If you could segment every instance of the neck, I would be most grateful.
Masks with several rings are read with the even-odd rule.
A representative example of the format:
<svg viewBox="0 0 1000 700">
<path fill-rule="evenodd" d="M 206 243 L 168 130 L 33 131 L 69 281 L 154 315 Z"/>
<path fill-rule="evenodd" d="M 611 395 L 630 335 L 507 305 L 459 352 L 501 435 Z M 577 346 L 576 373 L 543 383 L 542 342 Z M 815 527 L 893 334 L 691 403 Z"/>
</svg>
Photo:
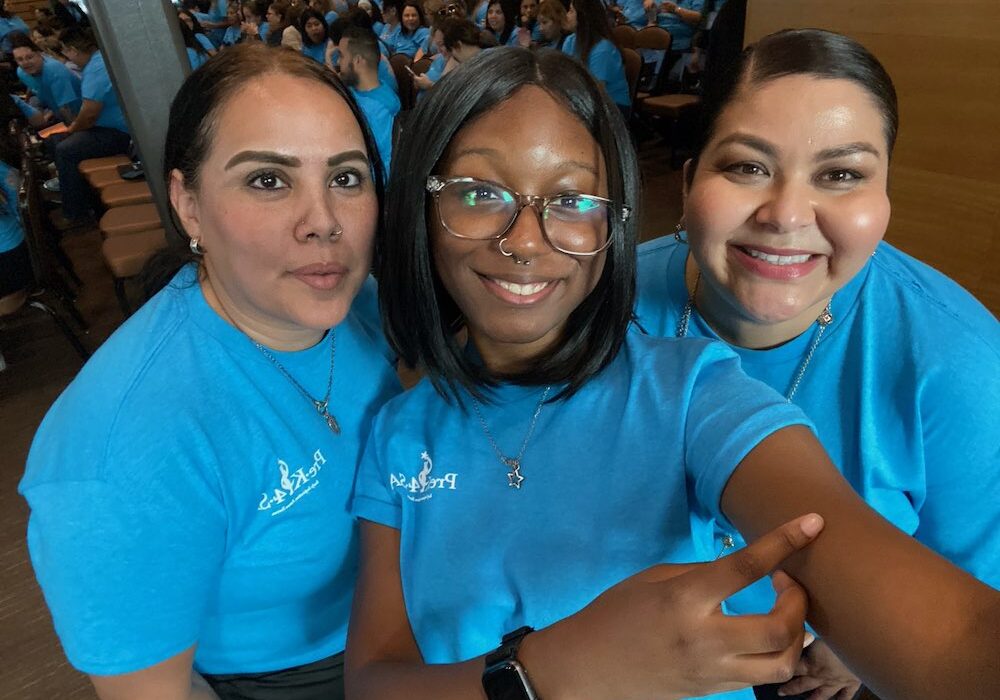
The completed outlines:
<svg viewBox="0 0 1000 700">
<path fill-rule="evenodd" d="M 294 351 L 303 350 L 316 345 L 322 338 L 325 332 L 299 327 L 290 327 L 273 323 L 254 315 L 245 312 L 221 284 L 214 283 L 207 262 L 200 275 L 200 285 L 208 305 L 228 323 L 242 332 L 252 340 L 274 350 L 283 351 Z"/>
<path fill-rule="evenodd" d="M 772 323 L 761 322 L 748 317 L 728 299 L 717 293 L 703 276 L 699 279 L 699 271 L 693 257 L 689 255 L 686 263 L 685 280 L 689 293 L 697 287 L 694 299 L 694 305 L 698 312 L 718 336 L 730 345 L 750 349 L 767 349 L 779 346 L 797 337 L 814 325 L 830 300 L 824 298 L 789 320 Z"/>
<path fill-rule="evenodd" d="M 558 343 L 560 336 L 551 337 L 547 335 L 535 341 L 527 343 L 499 342 L 492 339 L 484 338 L 482 334 L 469 329 L 469 338 L 474 344 L 485 366 L 492 375 L 499 377 L 513 377 L 524 373 L 537 362 L 539 358 L 543 357 Z"/>
<path fill-rule="evenodd" d="M 367 65 L 365 68 L 357 71 L 357 85 L 356 89 L 360 91 L 366 91 L 376 89 L 381 85 L 378 77 L 377 70 L 371 70 Z"/>
</svg>

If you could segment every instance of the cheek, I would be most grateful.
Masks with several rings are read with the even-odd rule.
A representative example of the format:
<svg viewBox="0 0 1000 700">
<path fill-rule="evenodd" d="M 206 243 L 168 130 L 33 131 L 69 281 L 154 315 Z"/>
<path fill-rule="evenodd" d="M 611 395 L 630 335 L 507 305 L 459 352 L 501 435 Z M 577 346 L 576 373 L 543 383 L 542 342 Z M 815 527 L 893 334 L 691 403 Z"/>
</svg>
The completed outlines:
<svg viewBox="0 0 1000 700">
<path fill-rule="evenodd" d="M 710 180 L 695 183 L 684 202 L 684 212 L 685 224 L 692 247 L 706 248 L 725 244 L 732 234 L 751 218 L 758 205 L 757 199 L 752 192 L 738 190 L 726 181 L 716 180 Z"/>
<path fill-rule="evenodd" d="M 818 211 L 819 226 L 835 251 L 834 264 L 840 267 L 851 268 L 850 274 L 857 270 L 873 252 L 885 234 L 890 216 L 890 205 L 886 193 L 861 193 L 848 199 L 844 198 L 833 206 Z"/>
</svg>

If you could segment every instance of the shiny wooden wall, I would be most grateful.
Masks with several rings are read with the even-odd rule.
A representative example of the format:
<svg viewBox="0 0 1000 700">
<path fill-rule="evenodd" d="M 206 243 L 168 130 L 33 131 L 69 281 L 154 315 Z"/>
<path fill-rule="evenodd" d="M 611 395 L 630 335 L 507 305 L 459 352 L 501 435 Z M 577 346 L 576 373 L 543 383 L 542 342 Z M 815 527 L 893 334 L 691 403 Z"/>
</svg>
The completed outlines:
<svg viewBox="0 0 1000 700">
<path fill-rule="evenodd" d="M 995 314 L 1000 314 L 1000 1 L 988 0 L 749 0 L 745 37 L 748 43 L 778 29 L 794 27 L 817 27 L 844 33 L 860 41 L 880 59 L 894 80 L 900 102 L 901 128 L 889 177 L 893 212 L 887 240 L 945 273 L 974 293 Z"/>
</svg>

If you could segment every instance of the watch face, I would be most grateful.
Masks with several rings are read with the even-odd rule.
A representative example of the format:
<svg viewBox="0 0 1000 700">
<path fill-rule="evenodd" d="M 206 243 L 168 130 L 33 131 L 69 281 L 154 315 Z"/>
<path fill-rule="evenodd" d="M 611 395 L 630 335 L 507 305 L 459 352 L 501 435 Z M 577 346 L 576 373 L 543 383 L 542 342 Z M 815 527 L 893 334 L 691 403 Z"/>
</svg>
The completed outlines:
<svg viewBox="0 0 1000 700">
<path fill-rule="evenodd" d="M 529 696 L 517 668 L 510 661 L 490 668 L 483 676 L 483 686 L 488 700 L 531 700 Z"/>
</svg>

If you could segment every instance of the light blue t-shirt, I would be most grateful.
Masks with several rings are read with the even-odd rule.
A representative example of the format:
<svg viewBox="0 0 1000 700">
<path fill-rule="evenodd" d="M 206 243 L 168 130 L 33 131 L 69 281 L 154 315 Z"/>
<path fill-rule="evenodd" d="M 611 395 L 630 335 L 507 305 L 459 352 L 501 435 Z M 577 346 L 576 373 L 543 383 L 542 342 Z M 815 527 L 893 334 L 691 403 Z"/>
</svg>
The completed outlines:
<svg viewBox="0 0 1000 700">
<path fill-rule="evenodd" d="M 419 27 L 411 33 L 406 33 L 402 31 L 401 24 L 392 35 L 391 41 L 386 41 L 391 53 L 401 53 L 413 57 L 421 46 L 427 41 L 430 31 L 427 27 Z"/>
<path fill-rule="evenodd" d="M 617 0 L 617 2 L 610 4 L 616 4 L 622 11 L 628 24 L 638 29 L 647 25 L 646 9 L 645 11 L 643 0 Z"/>
<path fill-rule="evenodd" d="M 671 32 L 671 51 L 685 51 L 691 48 L 692 39 L 699 25 L 691 25 L 683 21 L 675 13 L 657 12 L 657 25 Z M 677 0 L 676 5 L 683 9 L 699 12 L 703 11 L 705 0 Z"/>
<path fill-rule="evenodd" d="M 192 70 L 196 70 L 202 66 L 208 60 L 209 56 L 205 53 L 199 52 L 192 48 L 186 46 L 186 50 L 190 65 Z"/>
<path fill-rule="evenodd" d="M 401 25 L 398 23 L 394 25 L 384 24 L 381 30 L 377 31 L 377 35 L 381 43 L 391 52 L 395 42 L 396 36 L 401 30 Z"/>
<path fill-rule="evenodd" d="M 400 102 L 395 93 L 385 84 L 376 89 L 362 92 L 352 87 L 351 91 L 363 113 L 376 142 L 386 177 L 388 177 L 392 152 L 392 131 L 395 117 L 399 110 Z M 389 97 L 394 98 L 396 109 L 391 112 L 392 102 Z"/>
<path fill-rule="evenodd" d="M 10 94 L 9 95 L 24 117 L 25 119 L 29 120 L 33 117 L 41 113 L 40 111 L 17 95 Z"/>
<path fill-rule="evenodd" d="M 318 44 L 308 45 L 303 41 L 302 54 L 322 64 L 325 62 L 326 41 Z"/>
<path fill-rule="evenodd" d="M 81 80 L 59 61 L 49 56 L 44 56 L 40 75 L 29 75 L 22 67 L 17 69 L 18 78 L 36 94 L 44 107 L 56 112 L 65 107 L 75 116 L 79 111 L 81 104 Z"/>
<path fill-rule="evenodd" d="M 465 412 L 436 393 L 428 380 L 386 404 L 376 417 L 358 476 L 352 508 L 358 517 L 401 530 L 400 568 L 407 616 L 424 660 L 431 664 L 459 662 L 495 649 L 504 634 L 523 625 L 546 627 L 579 611 L 609 587 L 654 564 L 714 560 L 709 513 L 720 515 L 720 495 L 734 469 L 758 442 L 782 427 L 808 422 L 799 410 L 741 372 L 736 356 L 720 343 L 655 339 L 632 329 L 618 357 L 571 398 L 542 406 L 521 461 L 522 488 L 509 488 L 508 466 L 501 464 L 471 406 Z M 503 454 L 517 454 L 544 390 L 505 384 L 495 392 L 495 402 L 481 406 L 482 417 Z M 748 689 L 731 697 L 753 698 Z"/>
<path fill-rule="evenodd" d="M 97 352 L 51 408 L 35 437 L 20 490 L 31 507 L 27 541 L 35 570 L 69 661 L 86 674 L 123 674 L 158 663 L 197 643 L 194 667 L 204 673 L 262 673 L 315 661 L 343 650 L 357 564 L 356 525 L 348 511 L 352 482 L 373 416 L 380 404 L 401 390 L 374 315 L 374 284 L 370 279 L 344 321 L 333 331 L 336 349 L 330 407 L 343 432 L 335 436 L 309 402 L 249 340 L 208 306 L 190 266 L 136 313 Z M 273 352 L 281 365 L 315 397 L 325 395 L 331 361 L 330 334 L 314 347 L 300 352 Z"/>
<path fill-rule="evenodd" d="M 488 0 L 483 0 L 477 7 L 474 13 L 473 18 L 474 23 L 480 28 L 486 28 L 486 21 L 488 9 Z"/>
<path fill-rule="evenodd" d="M 887 520 L 993 587 L 1000 587 L 1000 438 L 1000 325 L 985 308 L 952 280 L 883 242 L 867 265 L 831 299 L 833 323 L 825 330 L 793 399 L 816 425 L 818 436 L 831 458 L 861 497 Z M 670 236 L 647 242 L 638 248 L 638 322 L 653 335 L 673 337 L 688 297 L 683 274 L 688 248 Z M 814 329 L 770 351 L 736 348 L 745 373 L 786 394 L 814 338 Z M 757 583 L 730 600 L 730 608 L 738 612 L 763 612 L 774 603 L 774 591 L 765 583 Z M 695 309 L 690 319 L 688 336 L 718 338 Z"/>
<path fill-rule="evenodd" d="M 603 38 L 590 51 L 587 62 L 588 69 L 595 78 L 603 83 L 608 94 L 616 104 L 628 108 L 631 104 L 629 90 L 621 54 L 613 43 Z M 576 48 L 576 34 L 571 34 L 566 37 L 562 46 L 562 52 L 580 58 Z"/>
<path fill-rule="evenodd" d="M 328 27 L 334 23 L 338 18 L 339 16 L 337 12 L 333 10 L 330 11 L 325 14 L 325 20 Z"/>
<path fill-rule="evenodd" d="M 214 52 L 216 49 L 216 45 L 209 37 L 201 33 L 197 33 L 199 34 L 195 34 L 195 38 L 205 51 L 210 52 Z"/>
<path fill-rule="evenodd" d="M 102 103 L 102 109 L 96 121 L 95 126 L 113 128 L 129 134 L 129 129 L 119 103 L 118 97 L 106 68 L 102 53 L 98 51 L 93 54 L 83 69 L 81 85 L 81 95 L 83 99 L 91 100 Z"/>
<path fill-rule="evenodd" d="M 18 208 L 18 192 L 21 181 L 20 172 L 0 160 L 0 186 L 3 196 L 3 202 L 0 202 L 0 253 L 5 253 L 19 246 L 24 241 L 25 236 Z"/>
<path fill-rule="evenodd" d="M 262 41 L 266 41 L 270 30 L 269 22 L 262 22 L 258 27 L 258 33 L 259 37 Z"/>
<path fill-rule="evenodd" d="M 431 81 L 436 82 L 440 79 L 447 64 L 448 59 L 443 55 L 439 54 L 432 62 L 425 74 Z"/>
<path fill-rule="evenodd" d="M 17 14 L 13 14 L 6 18 L 0 17 L 0 52 L 7 54 L 12 52 L 10 35 L 14 33 L 22 33 L 26 35 L 30 35 L 30 30 L 26 23 Z"/>
<path fill-rule="evenodd" d="M 237 25 L 238 26 L 230 26 L 226 28 L 221 41 L 221 46 L 232 46 L 238 44 L 242 36 L 242 31 L 241 27 Z"/>
</svg>

